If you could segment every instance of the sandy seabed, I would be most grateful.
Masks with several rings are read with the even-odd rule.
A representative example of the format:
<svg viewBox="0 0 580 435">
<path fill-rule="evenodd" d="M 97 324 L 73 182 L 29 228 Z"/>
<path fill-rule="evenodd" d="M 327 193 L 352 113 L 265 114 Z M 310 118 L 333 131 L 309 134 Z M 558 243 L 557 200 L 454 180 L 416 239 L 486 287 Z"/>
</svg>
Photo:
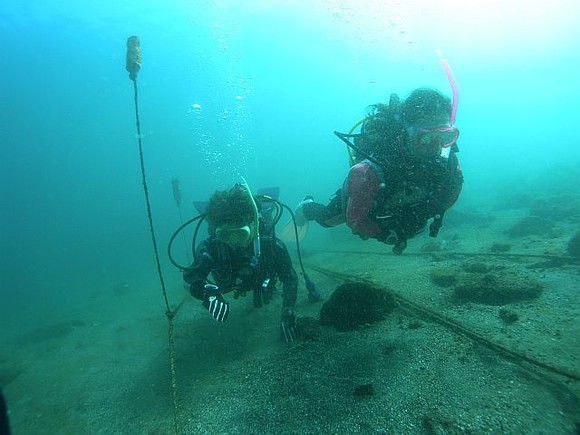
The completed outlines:
<svg viewBox="0 0 580 435">
<path fill-rule="evenodd" d="M 330 327 L 321 327 L 289 346 L 279 340 L 280 296 L 265 308 L 253 309 L 251 297 L 232 300 L 232 312 L 226 325 L 213 322 L 197 301 L 187 298 L 174 320 L 176 403 L 172 398 L 168 345 L 168 324 L 157 283 L 126 279 L 92 295 L 90 300 L 6 330 L 0 353 L 0 382 L 7 398 L 14 434 L 416 434 L 580 434 L 580 261 L 566 259 L 565 246 L 571 232 L 548 238 L 530 236 L 513 240 L 497 231 L 515 221 L 510 212 L 484 228 L 474 226 L 444 227 L 436 243 L 425 235 L 416 236 L 403 256 L 394 256 L 388 247 L 373 241 L 363 241 L 341 229 L 333 229 L 315 241 L 303 243 L 304 264 L 326 298 L 345 280 L 365 280 L 396 293 L 403 302 L 384 321 L 341 333 Z M 482 263 L 491 269 L 509 267 L 544 284 L 540 298 L 497 306 L 453 300 L 451 288 L 435 285 L 429 277 L 434 269 L 458 267 L 468 261 Z M 317 319 L 322 303 L 309 303 L 301 281 L 297 310 L 302 320 Z M 174 306 L 185 296 L 175 272 L 169 280 Z M 494 241 L 513 245 L 507 254 L 489 251 Z M 508 323 L 499 312 L 507 307 L 518 319 Z M 438 320 L 425 314 L 435 312 Z"/>
</svg>

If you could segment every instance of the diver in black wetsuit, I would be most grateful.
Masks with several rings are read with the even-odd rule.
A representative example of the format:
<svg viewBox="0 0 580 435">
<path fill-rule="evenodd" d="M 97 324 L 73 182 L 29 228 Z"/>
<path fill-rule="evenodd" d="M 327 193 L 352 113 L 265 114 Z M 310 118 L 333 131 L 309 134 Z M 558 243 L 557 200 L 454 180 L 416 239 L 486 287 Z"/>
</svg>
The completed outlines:
<svg viewBox="0 0 580 435">
<path fill-rule="evenodd" d="M 274 235 L 274 224 L 266 222 L 267 204 L 262 203 L 259 198 L 254 198 L 246 185 L 236 184 L 231 190 L 222 192 L 218 191 L 213 194 L 208 204 L 205 217 L 209 225 L 209 237 L 196 247 L 193 264 L 184 270 L 183 277 L 193 297 L 199 299 L 217 322 L 226 322 L 230 312 L 230 304 L 222 295 L 232 292 L 236 298 L 249 292 L 253 295 L 254 306 L 259 307 L 270 302 L 278 280 L 283 284 L 282 295 L 281 332 L 284 339 L 289 343 L 297 337 L 295 306 L 297 298 L 298 280 L 285 244 Z M 213 283 L 206 280 L 211 273 Z"/>
</svg>

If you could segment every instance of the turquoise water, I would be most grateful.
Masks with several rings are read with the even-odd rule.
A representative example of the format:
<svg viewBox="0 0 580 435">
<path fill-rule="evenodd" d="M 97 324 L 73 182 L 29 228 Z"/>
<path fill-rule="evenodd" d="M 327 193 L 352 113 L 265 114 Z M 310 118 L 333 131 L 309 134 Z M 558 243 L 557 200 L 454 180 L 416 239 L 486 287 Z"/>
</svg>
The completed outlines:
<svg viewBox="0 0 580 435">
<path fill-rule="evenodd" d="M 281 200 L 293 206 L 307 193 L 324 200 L 340 186 L 348 168 L 347 152 L 332 131 L 348 131 L 370 104 L 387 101 L 391 92 L 404 96 L 418 86 L 432 86 L 452 95 L 436 51 L 441 49 L 453 67 L 460 93 L 457 124 L 461 131 L 459 156 L 467 180 L 458 207 L 476 208 L 490 204 L 509 186 L 540 186 L 579 176 L 580 74 L 580 6 L 575 0 L 490 2 L 434 1 L 187 1 L 95 2 L 3 0 L 0 10 L 0 268 L 0 323 L 6 340 L 86 303 L 88 298 L 128 281 L 146 282 L 155 287 L 157 278 L 148 230 L 139 163 L 132 84 L 125 70 L 125 46 L 128 35 L 140 36 L 144 62 L 138 78 L 139 104 L 146 170 L 157 234 L 162 248 L 181 220 L 170 187 L 173 178 L 181 180 L 184 219 L 195 215 L 192 202 L 206 199 L 216 188 L 223 189 L 245 177 L 251 187 L 280 186 Z M 161 252 L 171 287 L 179 287 L 179 276 Z"/>
</svg>

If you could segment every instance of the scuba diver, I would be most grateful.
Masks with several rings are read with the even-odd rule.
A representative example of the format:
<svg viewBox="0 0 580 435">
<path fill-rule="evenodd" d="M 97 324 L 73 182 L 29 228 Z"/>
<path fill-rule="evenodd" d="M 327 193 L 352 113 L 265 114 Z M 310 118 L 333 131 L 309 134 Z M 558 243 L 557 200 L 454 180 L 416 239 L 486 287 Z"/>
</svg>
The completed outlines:
<svg viewBox="0 0 580 435">
<path fill-rule="evenodd" d="M 313 219 L 325 228 L 345 223 L 363 239 L 373 238 L 392 246 L 393 253 L 400 255 L 406 249 L 408 240 L 423 231 L 430 219 L 429 236 L 436 237 L 442 225 L 444 213 L 457 201 L 462 188 L 463 177 L 457 156 L 459 131 L 454 125 L 457 102 L 455 86 L 453 105 L 451 100 L 436 90 L 428 88 L 415 89 L 402 103 L 396 94 L 391 94 L 389 104 L 377 104 L 369 107 L 366 117 L 354 126 L 350 134 L 334 133 L 348 145 L 351 162 L 351 168 L 343 185 L 334 195 L 328 205 L 317 203 L 309 195 L 300 203 L 296 212 L 296 224 L 303 227 Z M 360 125 L 360 134 L 351 134 Z"/>
<path fill-rule="evenodd" d="M 282 282 L 281 336 L 289 343 L 295 340 L 298 334 L 295 309 L 297 298 L 298 278 L 286 247 L 283 242 L 276 237 L 274 229 L 285 207 L 293 215 L 289 208 L 268 195 L 258 195 L 254 197 L 245 183 L 239 183 L 227 191 L 216 191 L 210 198 L 203 213 L 180 227 L 173 236 L 169 246 L 170 260 L 183 270 L 184 283 L 194 298 L 201 300 L 203 306 L 217 322 L 226 322 L 230 313 L 230 304 L 222 295 L 232 292 L 235 299 L 252 292 L 254 307 L 261 307 L 271 301 L 278 281 Z M 207 221 L 209 236 L 196 247 L 193 239 L 194 258 L 193 263 L 188 267 L 181 267 L 171 259 L 171 243 L 180 230 L 195 220 L 199 220 L 196 236 L 202 221 Z M 298 256 L 309 294 L 309 300 L 316 301 L 321 299 L 313 283 L 305 273 L 298 249 Z M 207 279 L 211 273 L 213 281 Z"/>
</svg>

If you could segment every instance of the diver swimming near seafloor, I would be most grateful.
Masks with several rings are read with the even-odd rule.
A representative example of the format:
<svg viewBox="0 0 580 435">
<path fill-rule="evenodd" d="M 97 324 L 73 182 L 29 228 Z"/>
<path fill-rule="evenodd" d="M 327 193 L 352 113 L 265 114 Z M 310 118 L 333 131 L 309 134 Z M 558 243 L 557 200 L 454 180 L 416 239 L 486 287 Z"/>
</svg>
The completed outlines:
<svg viewBox="0 0 580 435">
<path fill-rule="evenodd" d="M 355 124 L 348 134 L 335 131 L 335 135 L 347 145 L 351 167 L 342 187 L 338 189 L 327 205 L 315 202 L 311 196 L 306 196 L 296 210 L 296 221 L 305 235 L 308 221 L 315 221 L 325 228 L 346 223 L 353 233 L 364 239 L 372 238 L 392 246 L 392 252 L 400 256 L 406 248 L 408 241 L 423 231 L 429 222 L 429 236 L 436 238 L 442 225 L 445 212 L 456 202 L 462 190 L 463 174 L 457 157 L 459 130 L 455 125 L 458 97 L 457 87 L 447 60 L 441 57 L 441 64 L 447 76 L 453 91 L 453 101 L 435 89 L 425 87 L 416 89 L 402 101 L 396 94 L 391 94 L 388 104 L 375 104 L 369 107 L 365 118 Z M 360 133 L 352 133 L 360 125 Z"/>
<path fill-rule="evenodd" d="M 266 195 L 265 190 L 254 196 L 245 182 L 234 185 L 229 191 L 215 191 L 208 203 L 196 203 L 201 213 L 178 228 L 171 238 L 168 247 L 168 255 L 173 264 L 183 271 L 184 280 L 192 295 L 199 300 L 217 322 L 225 322 L 230 314 L 230 304 L 223 298 L 223 294 L 232 292 L 235 298 L 251 293 L 255 307 L 260 307 L 271 302 L 278 280 L 282 282 L 283 290 L 281 329 L 282 337 L 289 343 L 297 337 L 295 306 L 297 298 L 297 276 L 284 242 L 276 237 L 275 228 L 285 208 L 293 216 L 292 210 L 276 199 L 278 189 L 270 189 Z M 188 225 L 197 221 L 192 243 L 194 260 L 190 266 L 179 265 L 173 258 L 171 252 L 172 243 L 177 235 Z M 321 299 L 315 285 L 309 278 L 302 263 L 297 236 L 296 237 L 299 261 L 310 301 L 317 301 Z M 196 240 L 201 225 L 205 220 L 208 224 L 209 237 L 197 245 Z M 213 280 L 207 279 L 210 274 Z"/>
</svg>

